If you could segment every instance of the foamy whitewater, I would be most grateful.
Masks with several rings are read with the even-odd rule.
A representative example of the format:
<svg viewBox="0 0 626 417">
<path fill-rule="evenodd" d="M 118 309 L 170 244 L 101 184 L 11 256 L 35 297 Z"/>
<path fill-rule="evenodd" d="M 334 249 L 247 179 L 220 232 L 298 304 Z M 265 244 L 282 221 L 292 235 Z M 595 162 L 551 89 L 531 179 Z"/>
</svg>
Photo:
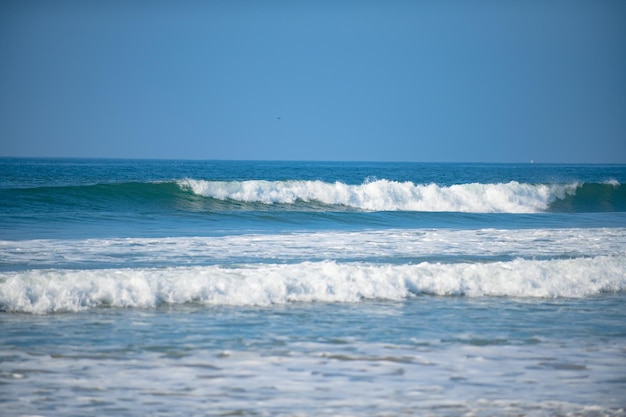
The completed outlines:
<svg viewBox="0 0 626 417">
<path fill-rule="evenodd" d="M 519 416 L 626 416 L 626 165 L 458 164 L 87 160 L 0 159 L 0 408 L 6 416 L 162 415 L 363 416 Z"/>
<path fill-rule="evenodd" d="M 521 184 L 514 181 L 504 184 L 461 184 L 442 187 L 436 184 L 417 185 L 409 181 L 403 182 L 384 180 L 367 181 L 358 185 L 349 185 L 341 182 L 329 183 L 321 181 L 242 181 L 222 182 L 187 179 L 179 182 L 180 187 L 191 190 L 196 194 L 221 200 L 231 200 L 245 202 L 260 202 L 265 204 L 305 202 L 318 202 L 328 205 L 336 205 L 374 211 L 389 211 L 400 210 L 405 211 L 499 213 L 532 213 L 546 210 L 553 201 L 575 193 L 578 184 L 549 185 L 543 184 Z"/>
</svg>

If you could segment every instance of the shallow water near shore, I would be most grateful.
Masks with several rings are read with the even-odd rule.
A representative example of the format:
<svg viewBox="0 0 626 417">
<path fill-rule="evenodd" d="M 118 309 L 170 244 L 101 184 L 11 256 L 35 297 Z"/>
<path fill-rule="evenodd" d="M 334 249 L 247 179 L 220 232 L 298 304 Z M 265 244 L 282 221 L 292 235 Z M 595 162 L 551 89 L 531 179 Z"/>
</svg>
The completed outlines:
<svg viewBox="0 0 626 417">
<path fill-rule="evenodd" d="M 606 295 L 584 300 L 564 299 L 545 301 L 497 298 L 437 297 L 423 296 L 400 302 L 373 301 L 356 304 L 300 304 L 258 308 L 182 306 L 127 310 L 111 309 L 51 316 L 0 315 L 5 341 L 0 364 L 5 412 L 16 414 L 82 415 L 101 412 L 120 415 L 216 415 L 235 411 L 242 415 L 463 415 L 535 415 L 558 414 L 591 415 L 624 415 L 622 395 L 626 386 L 623 343 L 625 315 L 622 296 Z"/>
</svg>

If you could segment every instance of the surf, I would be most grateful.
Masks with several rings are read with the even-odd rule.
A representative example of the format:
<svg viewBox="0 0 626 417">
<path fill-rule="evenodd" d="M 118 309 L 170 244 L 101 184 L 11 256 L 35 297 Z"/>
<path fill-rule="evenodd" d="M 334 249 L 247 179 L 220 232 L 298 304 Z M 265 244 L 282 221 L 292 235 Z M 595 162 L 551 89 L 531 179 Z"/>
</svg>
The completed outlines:
<svg viewBox="0 0 626 417">
<path fill-rule="evenodd" d="M 506 183 L 476 183 L 445 185 L 433 184 L 418 184 L 408 181 L 402 182 L 383 179 L 368 181 L 358 184 L 347 184 L 339 181 L 332 183 L 320 181 L 291 180 L 283 181 L 252 180 L 244 181 L 215 181 L 187 179 L 177 182 L 180 187 L 197 195 L 219 200 L 251 204 L 256 203 L 267 205 L 310 203 L 319 203 L 331 207 L 336 206 L 368 211 L 460 212 L 471 213 L 537 213 L 549 211 L 555 202 L 576 194 L 581 185 L 577 183 L 561 184 L 530 184 L 513 181 Z"/>
<path fill-rule="evenodd" d="M 215 265 L 209 266 L 153 268 L 128 268 L 81 270 L 55 269 L 0 273 L 0 311 L 42 314 L 57 312 L 72 312 L 101 307 L 128 308 L 155 308 L 162 305 L 191 303 L 205 305 L 263 306 L 301 302 L 309 303 L 330 302 L 358 303 L 364 300 L 385 300 L 400 301 L 420 295 L 444 296 L 541 298 L 571 297 L 576 298 L 595 296 L 604 293 L 616 293 L 626 291 L 626 259 L 623 255 L 586 258 L 547 260 L 516 259 L 506 262 L 444 264 L 428 262 L 398 265 L 361 262 L 340 263 L 335 261 L 305 262 L 294 264 L 255 264 L 223 266 Z"/>
<path fill-rule="evenodd" d="M 433 183 L 422 184 L 409 181 L 396 181 L 385 179 L 374 179 L 355 184 L 338 181 L 332 182 L 317 180 L 287 180 L 273 181 L 265 180 L 221 181 L 188 178 L 179 180 L 111 183 L 50 187 L 16 188 L 0 190 L 4 208 L 13 207 L 45 212 L 59 210 L 85 210 L 118 212 L 184 212 L 273 211 L 332 212 L 336 211 L 387 212 L 496 213 L 523 214 L 548 213 L 626 212 L 626 187 L 615 181 L 600 183 L 545 183 L 535 184 L 512 181 L 504 183 L 470 183 L 445 185 Z"/>
</svg>

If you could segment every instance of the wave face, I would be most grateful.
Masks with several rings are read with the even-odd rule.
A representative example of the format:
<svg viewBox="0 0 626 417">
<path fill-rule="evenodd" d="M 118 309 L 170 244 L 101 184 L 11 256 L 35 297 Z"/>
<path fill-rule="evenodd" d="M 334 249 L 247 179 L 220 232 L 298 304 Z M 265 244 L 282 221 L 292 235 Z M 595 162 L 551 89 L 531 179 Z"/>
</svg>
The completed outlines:
<svg viewBox="0 0 626 417">
<path fill-rule="evenodd" d="M 549 211 L 626 211 L 626 192 L 620 184 L 527 184 L 516 182 L 485 184 L 478 183 L 443 186 L 432 184 L 423 185 L 406 182 L 383 180 L 369 181 L 359 185 L 351 185 L 339 182 L 331 183 L 319 181 L 234 181 L 228 182 L 185 179 L 177 183 L 184 189 L 191 190 L 194 194 L 220 200 L 247 203 L 278 204 L 319 203 L 331 206 L 340 206 L 371 211 L 463 212 L 472 213 L 533 213 Z"/>
<path fill-rule="evenodd" d="M 101 270 L 36 270 L 0 274 L 0 310 L 15 312 L 42 313 L 82 310 L 97 307 L 129 307 L 150 308 L 165 304 L 197 303 L 219 305 L 260 306 L 293 302 L 356 302 L 369 299 L 398 300 L 421 294 L 444 296 L 495 296 L 544 298 L 561 297 L 583 297 L 626 290 L 626 256 L 605 257 L 541 261 L 519 259 L 507 262 L 442 264 L 425 262 L 415 265 L 380 265 L 364 263 L 308 262 L 297 264 L 255 264 L 232 267 L 212 266 L 196 267 L 107 269 Z"/>
</svg>

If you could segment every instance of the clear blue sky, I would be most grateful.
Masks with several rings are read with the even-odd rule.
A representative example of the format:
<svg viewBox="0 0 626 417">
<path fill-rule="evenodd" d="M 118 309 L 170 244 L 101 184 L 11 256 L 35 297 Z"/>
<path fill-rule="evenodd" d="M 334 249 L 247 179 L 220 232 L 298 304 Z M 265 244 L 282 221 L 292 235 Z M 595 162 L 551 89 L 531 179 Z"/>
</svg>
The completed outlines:
<svg viewBox="0 0 626 417">
<path fill-rule="evenodd" d="M 626 163 L 626 0 L 428 1 L 291 1 L 61 1 L 3 0 L 0 5 L 0 156 L 327 160 L 510 162 L 553 162 Z"/>
</svg>

